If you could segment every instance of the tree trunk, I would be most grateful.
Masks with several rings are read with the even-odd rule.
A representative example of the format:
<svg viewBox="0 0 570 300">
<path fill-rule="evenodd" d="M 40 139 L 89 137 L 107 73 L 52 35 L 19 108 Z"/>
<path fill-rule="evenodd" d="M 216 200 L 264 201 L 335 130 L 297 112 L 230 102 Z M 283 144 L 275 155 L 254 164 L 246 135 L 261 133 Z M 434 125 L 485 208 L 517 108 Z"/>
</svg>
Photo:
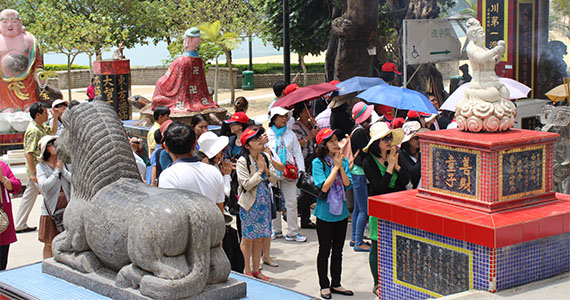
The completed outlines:
<svg viewBox="0 0 570 300">
<path fill-rule="evenodd" d="M 214 92 L 215 102 L 218 103 L 218 68 L 219 66 L 218 61 L 218 57 L 216 57 L 215 60 L 215 64 L 216 64 L 215 68 L 214 79 Z"/>
<path fill-rule="evenodd" d="M 87 53 L 89 57 L 89 69 L 90 79 L 93 78 L 93 68 L 92 59 L 92 55 L 91 53 Z"/>
<path fill-rule="evenodd" d="M 230 85 L 230 100 L 232 105 L 234 104 L 235 94 L 235 85 L 233 71 L 231 54 L 229 50 L 224 50 L 224 52 L 226 56 L 227 64 L 229 69 Z"/>
<path fill-rule="evenodd" d="M 67 73 L 68 87 L 67 85 L 68 91 L 68 100 L 69 102 L 73 100 L 72 97 L 72 93 L 71 91 L 72 87 L 71 68 L 71 54 L 66 54 L 67 56 L 67 63 L 68 61 L 67 69 Z"/>
<path fill-rule="evenodd" d="M 355 76 L 368 76 L 372 75 L 372 68 L 371 64 L 372 58 L 368 53 L 368 49 L 376 46 L 376 38 L 378 23 L 377 17 L 379 6 L 379 0 L 347 0 L 347 6 L 346 10 L 341 17 L 334 19 L 332 23 L 332 33 L 338 37 L 338 46 L 334 66 L 334 78 L 342 81 Z"/>
<path fill-rule="evenodd" d="M 330 36 L 326 53 L 325 64 L 326 81 L 330 81 L 334 80 L 334 65 L 338 47 L 338 37 L 331 33 Z M 332 18 L 334 19 L 340 17 L 342 14 L 342 10 L 339 6 L 334 6 L 332 12 Z"/>
<path fill-rule="evenodd" d="M 98 60 L 102 60 L 102 49 L 98 46 L 97 45 L 95 49 L 96 61 Z"/>
<path fill-rule="evenodd" d="M 299 64 L 301 67 L 303 71 L 303 86 L 307 86 L 308 84 L 308 73 L 307 68 L 304 61 L 304 56 L 300 54 L 298 55 L 299 59 Z"/>
</svg>

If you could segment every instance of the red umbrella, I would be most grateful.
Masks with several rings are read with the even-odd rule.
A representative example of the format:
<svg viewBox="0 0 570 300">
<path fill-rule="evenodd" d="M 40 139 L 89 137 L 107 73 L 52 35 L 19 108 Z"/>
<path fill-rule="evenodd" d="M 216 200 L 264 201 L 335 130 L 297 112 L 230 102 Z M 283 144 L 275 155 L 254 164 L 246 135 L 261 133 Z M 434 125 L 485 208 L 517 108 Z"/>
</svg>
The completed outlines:
<svg viewBox="0 0 570 300">
<path fill-rule="evenodd" d="M 289 107 L 294 105 L 297 103 L 318 98 L 327 93 L 337 90 L 338 88 L 328 83 L 320 83 L 299 88 L 293 92 L 286 96 L 280 99 L 275 102 L 274 107 Z"/>
</svg>

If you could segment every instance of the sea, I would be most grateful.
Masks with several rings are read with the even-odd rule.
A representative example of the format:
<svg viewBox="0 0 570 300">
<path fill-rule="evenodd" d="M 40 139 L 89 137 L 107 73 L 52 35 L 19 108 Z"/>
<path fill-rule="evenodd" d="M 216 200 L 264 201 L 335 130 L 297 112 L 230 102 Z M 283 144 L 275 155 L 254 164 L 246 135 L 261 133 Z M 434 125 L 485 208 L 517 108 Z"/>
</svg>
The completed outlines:
<svg viewBox="0 0 570 300">
<path fill-rule="evenodd" d="M 139 44 L 130 49 L 124 49 L 123 52 L 126 58 L 130 59 L 130 63 L 131 67 L 135 67 L 160 66 L 164 65 L 164 61 L 170 57 L 167 47 L 167 43 L 161 42 L 155 45 L 151 41 L 146 45 Z M 283 54 L 282 49 L 277 50 L 270 44 L 264 44 L 260 38 L 254 37 L 252 40 L 252 53 L 253 57 L 261 57 L 279 55 Z M 233 59 L 237 59 L 248 58 L 249 52 L 249 47 L 248 38 L 242 40 L 238 48 L 232 51 L 232 55 Z M 67 56 L 63 54 L 51 53 L 44 53 L 44 64 L 67 64 Z M 89 59 L 88 55 L 82 53 L 77 56 L 73 64 L 82 65 L 89 65 Z M 103 59 L 111 58 L 113 51 L 117 48 L 113 48 L 108 51 L 104 51 L 102 54 Z M 219 57 L 219 61 L 225 61 L 225 55 Z M 93 55 L 92 60 L 96 59 Z"/>
</svg>

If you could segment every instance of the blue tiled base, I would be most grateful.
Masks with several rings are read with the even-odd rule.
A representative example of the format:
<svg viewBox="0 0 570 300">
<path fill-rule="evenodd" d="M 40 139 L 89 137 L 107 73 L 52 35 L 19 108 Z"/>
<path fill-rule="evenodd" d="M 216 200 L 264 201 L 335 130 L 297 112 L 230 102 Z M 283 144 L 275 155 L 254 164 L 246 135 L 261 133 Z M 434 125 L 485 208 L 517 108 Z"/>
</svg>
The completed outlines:
<svg viewBox="0 0 570 300">
<path fill-rule="evenodd" d="M 496 249 L 486 247 L 383 220 L 378 221 L 379 242 L 379 267 L 381 295 L 382 300 L 401 299 L 420 299 L 433 298 L 470 289 L 477 289 L 493 292 L 547 278 L 570 270 L 570 233 L 563 234 Z M 400 263 L 393 264 L 400 258 Z"/>
</svg>

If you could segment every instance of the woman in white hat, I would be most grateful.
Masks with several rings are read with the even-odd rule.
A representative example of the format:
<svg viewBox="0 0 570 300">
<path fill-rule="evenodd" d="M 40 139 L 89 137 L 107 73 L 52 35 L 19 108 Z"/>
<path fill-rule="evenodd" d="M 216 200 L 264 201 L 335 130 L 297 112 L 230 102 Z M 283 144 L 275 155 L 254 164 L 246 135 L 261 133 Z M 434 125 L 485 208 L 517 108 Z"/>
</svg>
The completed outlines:
<svg viewBox="0 0 570 300">
<path fill-rule="evenodd" d="M 365 175 L 370 183 L 369 188 L 369 196 L 372 196 L 404 190 L 406 185 L 409 180 L 405 172 L 401 172 L 401 168 L 398 162 L 399 156 L 396 145 L 400 144 L 404 136 L 404 131 L 400 128 L 394 129 L 390 129 L 385 122 L 379 122 L 372 125 L 370 129 L 370 140 L 367 146 L 363 150 L 368 153 L 363 162 L 363 167 Z M 377 256 L 378 239 L 377 224 L 377 218 L 370 216 L 369 221 L 370 235 L 372 242 L 372 246 L 369 255 L 369 261 L 370 267 L 374 280 L 374 291 L 376 294 L 378 289 Z"/>
<path fill-rule="evenodd" d="M 198 154 L 199 159 L 203 162 L 218 167 L 224 178 L 224 192 L 226 197 L 229 197 L 231 189 L 231 180 L 232 162 L 228 159 L 224 159 L 223 154 L 224 149 L 227 147 L 229 140 L 228 136 L 218 136 L 214 133 L 210 131 L 207 131 L 198 138 L 198 145 L 200 149 Z"/>
<path fill-rule="evenodd" d="M 44 201 L 42 203 L 38 237 L 40 241 L 44 243 L 43 256 L 44 260 L 53 256 L 51 248 L 52 241 L 55 236 L 60 233 L 53 219 L 55 212 L 66 207 L 70 198 L 71 186 L 71 173 L 61 160 L 57 157 L 56 150 L 54 143 L 57 137 L 48 135 L 41 138 L 39 142 L 40 152 L 40 161 L 37 165 L 37 177 L 39 189 L 41 190 Z"/>
<path fill-rule="evenodd" d="M 426 128 L 421 128 L 421 124 L 417 121 L 409 121 L 403 124 L 402 129 L 405 134 L 399 152 L 399 164 L 401 167 L 401 172 L 405 172 L 409 180 L 406 186 L 408 190 L 417 188 L 421 175 L 421 162 L 420 143 L 417 134 L 421 132 L 430 131 Z"/>
</svg>

